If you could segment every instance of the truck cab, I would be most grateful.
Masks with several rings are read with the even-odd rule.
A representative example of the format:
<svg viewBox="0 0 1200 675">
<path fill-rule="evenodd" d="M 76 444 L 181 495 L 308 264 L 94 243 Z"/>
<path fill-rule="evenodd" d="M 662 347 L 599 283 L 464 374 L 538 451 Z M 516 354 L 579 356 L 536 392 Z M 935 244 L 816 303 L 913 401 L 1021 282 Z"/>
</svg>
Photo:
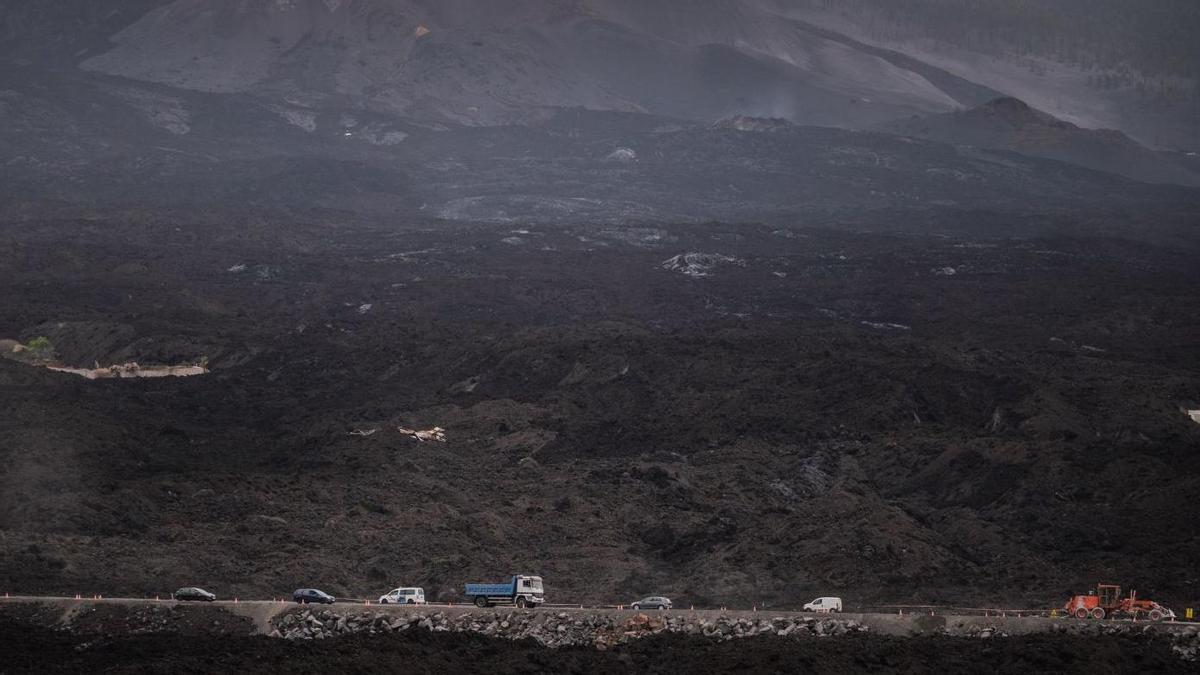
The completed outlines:
<svg viewBox="0 0 1200 675">
<path fill-rule="evenodd" d="M 807 612 L 828 613 L 834 613 L 841 612 L 843 608 L 841 597 L 819 597 L 804 605 L 803 610 Z"/>
</svg>

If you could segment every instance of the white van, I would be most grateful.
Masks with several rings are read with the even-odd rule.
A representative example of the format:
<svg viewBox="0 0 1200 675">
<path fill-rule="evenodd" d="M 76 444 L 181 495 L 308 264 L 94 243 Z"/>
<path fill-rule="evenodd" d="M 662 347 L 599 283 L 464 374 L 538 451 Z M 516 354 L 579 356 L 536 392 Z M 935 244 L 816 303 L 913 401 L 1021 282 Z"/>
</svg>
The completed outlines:
<svg viewBox="0 0 1200 675">
<path fill-rule="evenodd" d="M 426 604 L 424 589 L 416 587 L 405 587 L 403 588 L 397 588 L 380 597 L 378 601 L 381 604 Z"/>
<path fill-rule="evenodd" d="M 839 597 L 820 597 L 804 605 L 803 610 L 807 612 L 828 613 L 833 613 L 842 612 L 843 608 L 842 599 Z"/>
</svg>

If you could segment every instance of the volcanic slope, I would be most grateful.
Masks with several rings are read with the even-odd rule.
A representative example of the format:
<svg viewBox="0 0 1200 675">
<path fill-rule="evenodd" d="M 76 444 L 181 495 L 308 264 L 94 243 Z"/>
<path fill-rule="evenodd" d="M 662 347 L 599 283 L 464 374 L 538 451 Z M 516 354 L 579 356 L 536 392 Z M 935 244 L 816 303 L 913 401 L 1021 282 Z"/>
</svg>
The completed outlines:
<svg viewBox="0 0 1200 675">
<path fill-rule="evenodd" d="M 423 585 L 432 599 L 460 600 L 461 584 L 518 570 L 541 573 L 555 601 L 618 602 L 655 592 L 688 604 L 792 605 L 834 592 L 854 603 L 905 601 L 1048 606 L 1100 579 L 1119 580 L 1169 604 L 1193 600 L 1196 505 L 1200 428 L 1178 409 L 1200 389 L 1198 269 L 1179 248 L 1100 238 L 856 234 L 772 226 L 566 226 L 366 225 L 341 214 L 157 214 L 142 209 L 102 216 L 6 220 L 2 230 L 0 336 L 27 342 L 44 334 L 72 366 L 132 359 L 148 365 L 208 357 L 211 374 L 185 379 L 90 381 L 0 358 L 0 575 L 15 592 L 151 594 L 194 583 L 228 596 L 267 596 L 314 584 L 343 597 L 367 597 L 402 582 Z M 421 443 L 396 429 L 444 427 L 447 442 Z"/>
<path fill-rule="evenodd" d="M 70 41 L 71 57 L 58 52 L 56 61 L 76 60 L 83 69 L 193 90 L 248 93 L 306 103 L 349 98 L 375 110 L 476 124 L 490 124 L 526 120 L 546 106 L 582 106 L 594 109 L 637 111 L 709 121 L 731 114 L 781 115 L 805 123 L 859 126 L 918 113 L 942 112 L 981 101 L 960 99 L 963 90 L 949 74 L 937 85 L 939 70 L 881 57 L 877 50 L 861 49 L 782 17 L 762 3 L 739 0 L 710 0 L 681 7 L 624 0 L 569 2 L 541 0 L 435 3 L 408 0 L 205 2 L 143 2 L 143 16 L 130 11 L 98 18 L 59 1 L 60 13 L 10 2 L 7 45 L 21 57 L 47 50 L 29 36 L 44 31 L 47 45 Z M 54 27 L 54 16 L 78 29 L 64 38 Z"/>
</svg>

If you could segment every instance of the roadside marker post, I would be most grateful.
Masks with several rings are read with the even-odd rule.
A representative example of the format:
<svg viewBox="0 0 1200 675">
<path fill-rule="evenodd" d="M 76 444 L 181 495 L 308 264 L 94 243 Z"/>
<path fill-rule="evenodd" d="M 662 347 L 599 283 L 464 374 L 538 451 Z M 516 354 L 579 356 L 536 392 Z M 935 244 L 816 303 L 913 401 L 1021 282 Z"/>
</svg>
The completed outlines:
<svg viewBox="0 0 1200 675">
<path fill-rule="evenodd" d="M 1194 617 L 1194 609 L 1192 608 L 1187 608 L 1185 611 L 1185 618 L 1191 621 Z"/>
</svg>

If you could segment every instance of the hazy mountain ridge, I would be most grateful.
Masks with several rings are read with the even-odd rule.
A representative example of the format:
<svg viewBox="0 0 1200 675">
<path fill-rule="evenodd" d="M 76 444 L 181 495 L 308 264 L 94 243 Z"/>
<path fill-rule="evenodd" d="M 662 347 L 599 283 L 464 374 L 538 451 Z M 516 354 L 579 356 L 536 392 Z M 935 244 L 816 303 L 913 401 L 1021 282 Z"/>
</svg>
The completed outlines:
<svg viewBox="0 0 1200 675">
<path fill-rule="evenodd" d="M 251 92 L 308 100 L 314 97 L 347 96 L 367 106 L 402 114 L 431 113 L 459 121 L 486 124 L 519 120 L 544 106 L 582 106 L 595 109 L 636 110 L 708 120 L 739 112 L 782 115 L 807 123 L 854 125 L 910 113 L 952 110 L 958 103 L 922 76 L 832 40 L 805 33 L 750 1 L 718 0 L 669 11 L 666 5 L 611 0 L 585 3 L 512 0 L 489 3 L 422 3 L 415 0 L 287 1 L 182 0 L 160 7 L 113 36 L 114 48 L 82 62 L 85 69 L 202 91 Z"/>
<path fill-rule="evenodd" d="M 1200 149 L 1200 50 L 1192 36 L 1200 29 L 1200 5 L 1186 0 L 1140 3 L 1123 0 L 1031 0 L 1024 2 L 970 0 L 774 0 L 772 7 L 789 17 L 799 19 L 877 47 L 889 49 L 1029 103 L 1035 107 L 1087 128 L 1113 128 L 1122 130 L 1142 144 L 1158 149 Z"/>
<path fill-rule="evenodd" d="M 490 2 L 407 0 L 135 0 L 101 9 L 75 0 L 50 0 L 39 3 L 1 2 L 0 51 L 10 63 L 77 64 L 88 70 L 197 91 L 247 93 L 306 104 L 336 100 L 346 107 L 483 125 L 536 120 L 546 106 L 646 112 L 709 122 L 736 114 L 788 118 L 794 122 L 855 128 L 975 106 L 1002 95 L 1013 95 L 1083 126 L 1121 128 L 1146 144 L 1188 146 L 1186 108 L 1182 101 L 1138 98 L 1125 90 L 1097 90 L 1075 62 L 1059 64 L 1040 56 L 1019 68 L 1001 59 L 984 68 L 985 57 L 964 47 L 923 49 L 908 43 L 882 44 L 879 23 L 863 1 L 836 14 L 817 1 L 710 0 L 680 4 L 626 0 L 497 0 Z M 964 21 L 953 11 L 928 29 L 946 34 L 948 21 Z M 995 8 L 1019 18 L 1024 9 Z"/>
<path fill-rule="evenodd" d="M 1149 150 L 1119 131 L 1084 129 L 1035 109 L 1014 98 L 1001 98 L 969 110 L 886 124 L 880 128 L 890 132 L 948 143 L 1009 150 L 1032 156 L 1058 160 L 1151 183 L 1169 183 L 1200 186 L 1200 175 L 1169 156 Z"/>
<path fill-rule="evenodd" d="M 528 124 L 484 127 L 444 124 L 341 108 L 266 103 L 254 95 L 202 93 L 99 76 L 46 74 L 32 68 L 0 97 L 1 138 L 14 155 L 0 170 L 8 200 L 50 199 L 109 205 L 303 207 L 318 206 L 371 213 L 499 222 L 624 222 L 628 220 L 787 220 L 799 214 L 835 214 L 877 209 L 980 209 L 1054 212 L 1089 207 L 1169 210 L 1200 202 L 1200 194 L 1183 188 L 1145 185 L 1043 159 L 882 134 L 795 125 L 779 119 L 732 117 L 712 125 L 636 113 L 560 110 Z"/>
</svg>

